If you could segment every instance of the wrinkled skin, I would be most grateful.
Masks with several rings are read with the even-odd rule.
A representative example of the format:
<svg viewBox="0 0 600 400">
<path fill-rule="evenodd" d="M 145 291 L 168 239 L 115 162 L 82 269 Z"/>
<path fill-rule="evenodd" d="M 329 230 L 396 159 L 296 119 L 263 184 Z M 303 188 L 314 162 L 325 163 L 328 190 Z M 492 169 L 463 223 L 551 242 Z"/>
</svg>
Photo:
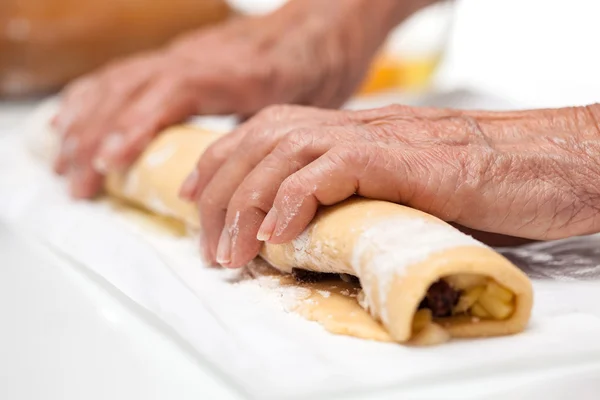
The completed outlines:
<svg viewBox="0 0 600 400">
<path fill-rule="evenodd" d="M 263 241 L 282 243 L 293 239 L 307 226 L 320 204 L 334 204 L 354 194 L 396 202 L 428 212 L 487 242 L 515 243 L 514 238 L 542 240 L 599 232 L 599 178 L 600 112 L 597 106 L 507 113 L 466 112 L 393 106 L 361 112 L 337 111 L 295 106 L 271 106 L 210 147 L 181 189 L 181 196 L 199 204 L 206 259 L 228 267 L 240 267 L 255 257 Z M 335 109 L 354 92 L 373 55 L 389 30 L 406 16 L 434 0 L 291 0 L 286 6 L 267 16 L 237 19 L 221 26 L 192 33 L 163 49 L 119 61 L 73 83 L 65 90 L 62 106 L 53 123 L 63 136 L 62 148 L 54 169 L 69 178 L 72 196 L 82 198 L 93 197 L 101 187 L 104 172 L 126 168 L 161 129 L 197 114 L 235 114 L 247 118 L 270 104 L 289 103 Z"/>
<path fill-rule="evenodd" d="M 76 198 L 90 198 L 100 190 L 104 173 L 113 170 L 121 170 L 130 165 L 151 140 L 161 129 L 197 114 L 234 114 L 244 117 L 250 116 L 266 106 L 279 103 L 299 104 L 333 108 L 340 106 L 354 91 L 365 73 L 371 59 L 391 28 L 416 9 L 430 2 L 426 0 L 377 0 L 377 7 L 369 0 L 324 1 L 320 0 L 292 0 L 274 13 L 258 17 L 241 17 L 219 26 L 188 34 L 163 49 L 115 62 L 72 83 L 65 91 L 61 108 L 53 123 L 62 134 L 61 152 L 55 163 L 55 171 L 69 178 L 71 193 Z"/>
<path fill-rule="evenodd" d="M 600 135 L 597 124 L 600 114 L 599 106 L 503 113 L 463 111 L 392 106 L 368 111 L 331 111 L 295 106 L 275 106 L 267 109 L 212 145 L 200 159 L 197 168 L 182 186 L 181 197 L 198 202 L 204 236 L 204 257 L 227 267 L 240 267 L 255 257 L 264 241 L 282 243 L 292 240 L 304 230 L 314 216 L 318 206 L 335 204 L 355 194 L 404 204 L 434 215 L 484 238 L 491 238 L 486 232 L 536 240 L 556 239 L 600 231 L 600 190 L 594 182 L 600 181 Z"/>
</svg>

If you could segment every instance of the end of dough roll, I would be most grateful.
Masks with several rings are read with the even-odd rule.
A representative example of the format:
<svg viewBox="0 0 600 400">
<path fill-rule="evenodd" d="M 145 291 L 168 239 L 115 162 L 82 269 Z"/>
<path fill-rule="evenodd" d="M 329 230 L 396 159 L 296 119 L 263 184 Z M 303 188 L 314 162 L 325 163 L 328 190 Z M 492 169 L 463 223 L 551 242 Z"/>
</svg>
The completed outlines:
<svg viewBox="0 0 600 400">
<path fill-rule="evenodd" d="M 433 284 L 443 280 L 456 294 L 456 304 L 450 304 L 450 315 L 434 316 L 430 322 L 440 327 L 451 337 L 481 337 L 513 334 L 524 330 L 529 320 L 533 301 L 532 285 L 526 275 L 498 253 L 440 220 L 425 213 L 392 203 L 355 198 L 333 207 L 323 209 L 301 237 L 288 244 L 264 247 L 262 256 L 280 270 L 289 271 L 293 268 L 302 268 L 314 271 L 348 273 L 358 276 L 364 291 L 364 302 L 373 316 L 381 321 L 397 342 L 408 342 L 418 334 L 414 320 Z"/>
</svg>

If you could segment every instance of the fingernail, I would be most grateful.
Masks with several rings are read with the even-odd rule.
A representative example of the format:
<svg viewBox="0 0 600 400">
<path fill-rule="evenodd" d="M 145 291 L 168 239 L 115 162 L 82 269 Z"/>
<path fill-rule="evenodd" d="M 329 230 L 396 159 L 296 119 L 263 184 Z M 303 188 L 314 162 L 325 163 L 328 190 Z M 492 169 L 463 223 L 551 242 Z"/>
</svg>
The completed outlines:
<svg viewBox="0 0 600 400">
<path fill-rule="evenodd" d="M 223 266 L 227 266 L 231 261 L 231 240 L 229 232 L 227 227 L 225 227 L 222 232 L 218 244 L 216 257 L 216 261 Z"/>
<path fill-rule="evenodd" d="M 277 223 L 278 215 L 276 210 L 273 206 L 267 214 L 260 227 L 257 234 L 257 239 L 260 241 L 266 241 L 270 240 L 274 232 Z"/>
<path fill-rule="evenodd" d="M 106 162 L 103 158 L 97 157 L 93 160 L 92 164 L 93 168 L 99 173 L 101 174 L 105 174 L 109 171 L 108 170 Z"/>
<path fill-rule="evenodd" d="M 196 185 L 198 176 L 198 172 L 195 168 L 187 177 L 184 181 L 180 189 L 179 196 L 184 199 L 191 200 L 193 199 L 193 194 L 195 190 Z"/>
</svg>

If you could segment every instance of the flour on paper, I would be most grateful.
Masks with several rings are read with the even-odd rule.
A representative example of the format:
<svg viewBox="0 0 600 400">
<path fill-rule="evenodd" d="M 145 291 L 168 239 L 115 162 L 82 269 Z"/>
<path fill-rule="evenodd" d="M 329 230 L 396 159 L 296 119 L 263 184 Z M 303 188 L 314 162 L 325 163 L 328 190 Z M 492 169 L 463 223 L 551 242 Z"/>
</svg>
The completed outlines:
<svg viewBox="0 0 600 400">
<path fill-rule="evenodd" d="M 378 341 L 392 342 L 391 338 L 383 326 L 372 317 L 358 302 L 357 298 L 361 288 L 357 283 L 343 281 L 339 279 L 319 282 L 301 283 L 296 281 L 291 275 L 283 274 L 271 267 L 264 261 L 260 259 L 256 259 L 247 266 L 249 277 L 237 284 L 244 287 L 259 287 L 272 295 L 285 311 L 296 313 L 308 320 L 317 322 L 331 333 Z"/>
<path fill-rule="evenodd" d="M 299 283 L 291 275 L 285 274 L 273 268 L 261 259 L 256 259 L 236 275 L 235 279 L 230 279 L 233 285 L 250 297 L 250 301 L 267 305 L 275 310 L 279 310 L 298 315 L 307 320 L 317 322 L 331 333 L 378 341 L 393 342 L 387 331 L 359 304 L 357 297 L 362 288 L 356 283 L 340 279 L 311 283 Z M 138 226 L 172 237 L 184 237 L 187 233 L 185 224 L 172 218 L 157 215 L 139 208 L 133 207 L 122 201 L 110 198 L 106 200 L 114 210 Z"/>
</svg>

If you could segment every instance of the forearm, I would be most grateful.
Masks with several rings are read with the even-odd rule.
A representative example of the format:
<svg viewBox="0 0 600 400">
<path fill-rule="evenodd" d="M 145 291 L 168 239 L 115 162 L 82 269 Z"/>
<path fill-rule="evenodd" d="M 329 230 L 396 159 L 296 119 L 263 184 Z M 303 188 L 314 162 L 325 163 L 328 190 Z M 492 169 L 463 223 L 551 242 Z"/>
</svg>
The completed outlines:
<svg viewBox="0 0 600 400">
<path fill-rule="evenodd" d="M 598 125 L 600 114 L 600 107 L 596 105 L 585 106 L 532 110 L 513 113 L 496 113 L 494 118 L 477 118 L 475 126 L 479 127 L 498 156 L 489 174 L 494 182 L 508 181 L 514 177 L 523 181 L 528 189 L 514 191 L 513 196 L 531 197 L 530 191 L 534 193 L 535 213 L 543 213 L 545 208 L 552 213 L 542 238 L 553 239 L 600 232 L 600 219 L 597 214 L 600 209 L 600 192 L 597 183 L 600 178 L 600 164 L 597 156 L 600 152 L 600 130 Z M 535 217 L 532 223 L 538 223 Z"/>
<path fill-rule="evenodd" d="M 476 119 L 485 135 L 492 141 L 499 144 L 525 141 L 529 143 L 554 143 L 575 142 L 583 140 L 600 140 L 600 105 L 590 105 L 588 106 L 569 107 L 550 109 L 539 109 L 509 112 L 465 112 L 464 116 Z"/>
<path fill-rule="evenodd" d="M 416 107 L 409 107 L 401 105 L 393 105 L 379 109 L 364 111 L 361 116 L 366 122 L 375 122 L 382 119 L 392 120 L 397 119 L 406 119 L 407 117 L 426 116 L 454 123 L 465 127 L 452 134 L 476 135 L 485 138 L 487 142 L 497 145 L 510 145 L 514 143 L 526 143 L 533 144 L 588 140 L 600 141 L 600 104 L 593 105 L 545 109 L 536 109 L 513 111 L 485 111 Z"/>
<path fill-rule="evenodd" d="M 360 0 L 367 7 L 371 7 L 377 11 L 381 22 L 390 30 L 421 9 L 444 0 L 377 0 L 373 1 L 365 0 Z"/>
<path fill-rule="evenodd" d="M 435 159 L 459 161 L 459 184 L 452 188 L 453 198 L 461 198 L 461 204 L 452 203 L 444 209 L 429 209 L 430 213 L 443 215 L 450 220 L 475 229 L 534 239 L 554 239 L 600 232 L 600 190 L 597 183 L 600 179 L 600 163 L 597 156 L 600 152 L 600 105 L 506 112 L 487 112 L 411 107 L 397 105 L 384 108 L 358 112 L 357 117 L 381 135 L 397 137 L 399 142 L 407 144 L 429 142 L 452 150 L 446 155 L 440 149 Z M 464 210 L 453 216 L 447 217 L 457 210 Z M 514 204 L 522 204 L 524 208 L 520 209 Z M 413 200 L 420 204 L 421 198 Z"/>
</svg>

